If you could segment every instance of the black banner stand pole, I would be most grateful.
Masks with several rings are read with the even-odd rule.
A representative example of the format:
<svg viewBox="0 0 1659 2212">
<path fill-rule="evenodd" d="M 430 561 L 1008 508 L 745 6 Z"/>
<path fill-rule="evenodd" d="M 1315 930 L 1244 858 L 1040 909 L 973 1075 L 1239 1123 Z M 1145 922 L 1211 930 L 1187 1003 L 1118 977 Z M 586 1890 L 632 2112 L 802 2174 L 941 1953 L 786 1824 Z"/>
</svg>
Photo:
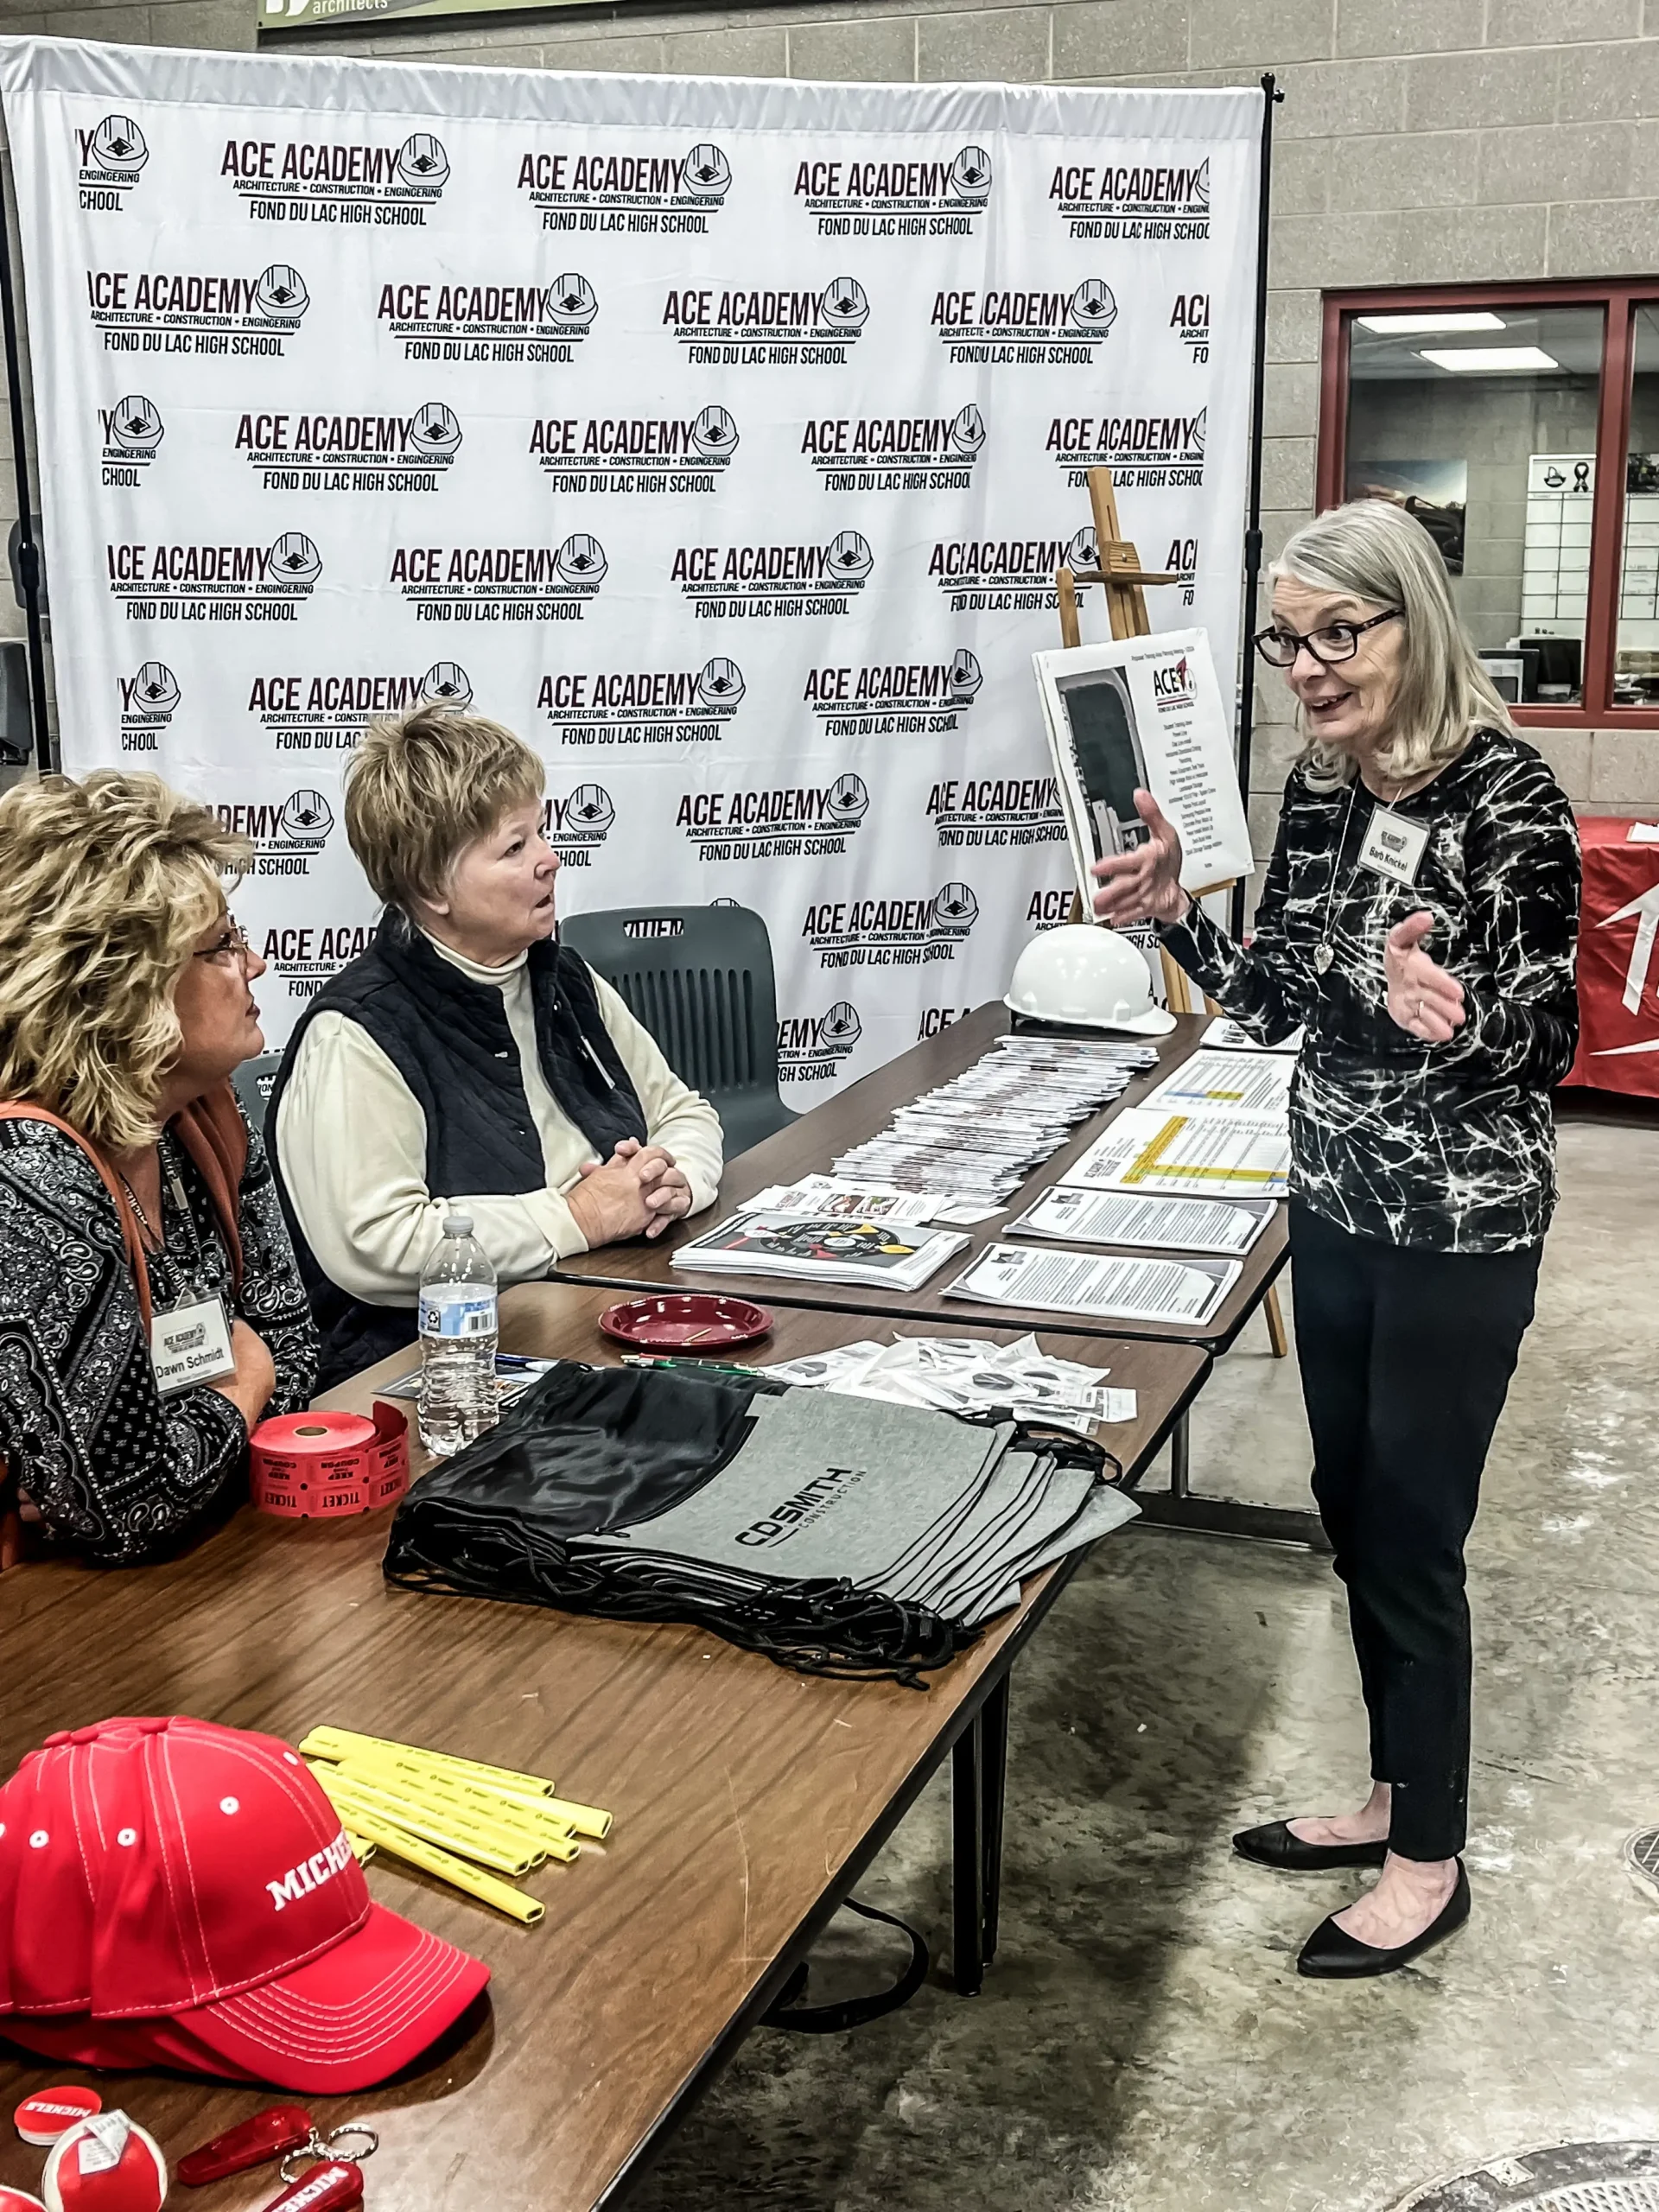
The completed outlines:
<svg viewBox="0 0 1659 2212">
<path fill-rule="evenodd" d="M 1271 73 L 1260 79 L 1263 99 L 1259 190 L 1251 429 L 1244 551 L 1244 583 L 1242 652 L 1243 675 L 1238 709 L 1237 766 L 1242 796 L 1248 817 L 1250 797 L 1255 666 L 1250 636 L 1255 626 L 1262 545 L 1261 515 L 1268 298 L 1268 275 L 1274 108 L 1284 97 Z M 1247 878 L 1242 875 L 1233 889 L 1230 924 L 1235 938 L 1243 935 Z"/>
<path fill-rule="evenodd" d="M 32 491 L 27 453 L 27 431 L 10 232 L 10 201 L 5 188 L 5 162 L 0 162 L 0 321 L 3 325 L 14 474 L 19 512 L 16 567 L 24 601 L 31 711 L 36 763 L 42 772 L 58 772 L 61 764 L 48 727 L 44 631 L 41 603 L 41 566 L 40 548 L 35 537 Z"/>
</svg>

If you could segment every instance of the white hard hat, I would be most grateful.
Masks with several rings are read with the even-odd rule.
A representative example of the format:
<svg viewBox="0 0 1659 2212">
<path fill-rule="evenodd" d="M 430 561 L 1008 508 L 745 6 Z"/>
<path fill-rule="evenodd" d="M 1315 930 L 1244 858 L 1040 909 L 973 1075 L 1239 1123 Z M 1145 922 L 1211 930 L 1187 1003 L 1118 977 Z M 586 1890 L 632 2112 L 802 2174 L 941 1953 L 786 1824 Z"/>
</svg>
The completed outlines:
<svg viewBox="0 0 1659 2212">
<path fill-rule="evenodd" d="M 1037 1020 L 1128 1032 L 1147 1036 L 1164 1035 L 1174 1027 L 1173 1015 L 1153 1005 L 1148 966 L 1138 950 L 1122 936 L 1107 928 L 1086 924 L 1061 925 L 1033 938 L 1019 957 L 1004 1003 L 1015 1013 Z"/>
</svg>

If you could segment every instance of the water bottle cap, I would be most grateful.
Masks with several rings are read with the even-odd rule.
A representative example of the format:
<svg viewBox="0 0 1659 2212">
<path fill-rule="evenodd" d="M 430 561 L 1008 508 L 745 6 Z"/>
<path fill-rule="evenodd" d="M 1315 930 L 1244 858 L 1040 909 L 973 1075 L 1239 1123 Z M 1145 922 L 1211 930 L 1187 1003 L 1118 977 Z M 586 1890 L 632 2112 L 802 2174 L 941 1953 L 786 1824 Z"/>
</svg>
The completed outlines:
<svg viewBox="0 0 1659 2212">
<path fill-rule="evenodd" d="M 443 1232 L 446 1237 L 463 1237 L 471 1236 L 474 1225 L 472 1216 L 464 1213 L 454 1212 L 446 1216 L 443 1224 Z"/>
</svg>

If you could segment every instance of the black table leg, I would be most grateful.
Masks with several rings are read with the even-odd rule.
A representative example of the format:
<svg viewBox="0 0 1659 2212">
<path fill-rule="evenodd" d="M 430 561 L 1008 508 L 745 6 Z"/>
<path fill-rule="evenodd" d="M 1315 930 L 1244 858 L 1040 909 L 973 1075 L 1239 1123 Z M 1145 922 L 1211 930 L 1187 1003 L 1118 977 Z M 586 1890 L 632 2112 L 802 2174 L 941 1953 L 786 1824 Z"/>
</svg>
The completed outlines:
<svg viewBox="0 0 1659 2212">
<path fill-rule="evenodd" d="M 983 1802 L 983 1739 L 981 1714 L 977 1714 L 957 1740 L 953 1753 L 953 1978 L 959 1994 L 978 1995 L 983 1981 L 985 1920 L 985 1873 Z"/>
<path fill-rule="evenodd" d="M 1010 1675 L 1005 1674 L 982 1707 L 982 1829 L 983 1908 L 983 1960 L 988 1966 L 995 1958 L 997 1950 L 1009 1713 Z"/>
<path fill-rule="evenodd" d="M 1190 1488 L 1189 1416 L 1183 1411 L 1171 1433 L 1171 1474 L 1168 1492 L 1135 1491 L 1144 1520 L 1151 1525 L 1300 1546 L 1326 1554 L 1332 1549 L 1318 1513 L 1196 1495 Z"/>
</svg>

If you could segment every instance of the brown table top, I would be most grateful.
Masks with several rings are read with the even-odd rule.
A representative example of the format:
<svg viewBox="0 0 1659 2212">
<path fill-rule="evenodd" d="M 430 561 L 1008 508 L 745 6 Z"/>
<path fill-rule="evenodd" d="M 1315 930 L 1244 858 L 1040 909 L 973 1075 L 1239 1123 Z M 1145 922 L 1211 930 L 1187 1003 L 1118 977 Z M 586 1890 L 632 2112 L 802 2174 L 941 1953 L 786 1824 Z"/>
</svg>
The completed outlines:
<svg viewBox="0 0 1659 2212">
<path fill-rule="evenodd" d="M 729 1163 L 714 1206 L 652 1242 L 640 1238 L 561 1261 L 554 1271 L 558 1279 L 640 1292 L 710 1288 L 763 1302 L 913 1319 L 955 1329 L 966 1315 L 1024 1331 L 1039 1319 L 1031 1310 L 951 1299 L 943 1294 L 986 1246 L 998 1241 L 1010 1219 L 1033 1204 L 1091 1145 L 1117 1113 L 1137 1103 L 1197 1046 L 1209 1016 L 1177 1015 L 1174 1031 L 1158 1040 L 1159 1066 L 1132 1082 L 1118 1100 L 1080 1126 L 1069 1142 L 1026 1179 L 1002 1213 L 969 1230 L 970 1243 L 920 1289 L 912 1292 L 754 1274 L 698 1274 L 671 1267 L 672 1251 L 709 1229 L 764 1187 L 829 1170 L 834 1159 L 883 1128 L 895 1108 L 946 1082 L 977 1060 L 1011 1024 L 1007 1010 L 993 1001 L 897 1058 Z M 1205 1325 L 1065 1315 L 1063 1325 L 1076 1334 L 1188 1341 L 1217 1353 L 1229 1348 L 1285 1263 L 1289 1250 L 1286 1211 L 1282 1204 L 1243 1262 L 1235 1288 Z M 1088 1248 L 1123 1253 L 1134 1247 Z"/>
<path fill-rule="evenodd" d="M 1001 1675 L 1065 1578 L 1065 1565 L 1028 1586 L 1024 1601 L 919 1694 L 894 1686 L 803 1678 L 689 1628 L 613 1624 L 513 1605 L 395 1591 L 379 1574 L 387 1516 L 296 1524 L 243 1511 L 184 1559 L 144 1570 L 100 1573 L 60 1563 L 29 1564 L 0 1579 L 1 1773 L 52 1731 L 124 1713 L 188 1713 L 294 1739 L 325 1720 L 552 1775 L 569 1794 L 615 1813 L 608 1844 L 528 1878 L 549 1909 L 542 1924 L 524 1929 L 383 1858 L 366 1870 L 374 1895 L 491 1963 L 493 2005 L 463 2024 L 447 2056 L 407 2081 L 346 2098 L 302 2098 L 324 2127 L 363 2117 L 382 2131 L 365 2177 L 375 2212 L 571 2212 L 618 2199 L 764 2008 Z M 154 2075 L 107 2075 L 0 2058 L 0 2105 L 58 2082 L 88 2080 L 156 2134 L 170 2159 L 285 2094 Z M 1114 1382 L 1139 1391 L 1138 1420 L 1102 1432 L 1132 1475 L 1144 1468 L 1209 1369 L 1198 1350 L 1041 1332 L 1045 1351 L 1109 1366 Z M 542 1355 L 613 1359 L 594 1322 L 607 1294 L 539 1284 L 503 1297 L 503 1347 Z M 828 1349 L 869 1332 L 867 1317 L 783 1311 L 759 1362 Z M 202 2212 L 246 2212 L 278 2193 L 274 2167 L 188 2194 Z M 0 2128 L 0 2180 L 38 2191 L 42 2157 Z M 321 1402 L 367 1408 L 374 1386 L 409 1366 L 403 1352 Z M 1010 1332 L 957 1323 L 952 1332 L 1007 1338 Z"/>
</svg>

